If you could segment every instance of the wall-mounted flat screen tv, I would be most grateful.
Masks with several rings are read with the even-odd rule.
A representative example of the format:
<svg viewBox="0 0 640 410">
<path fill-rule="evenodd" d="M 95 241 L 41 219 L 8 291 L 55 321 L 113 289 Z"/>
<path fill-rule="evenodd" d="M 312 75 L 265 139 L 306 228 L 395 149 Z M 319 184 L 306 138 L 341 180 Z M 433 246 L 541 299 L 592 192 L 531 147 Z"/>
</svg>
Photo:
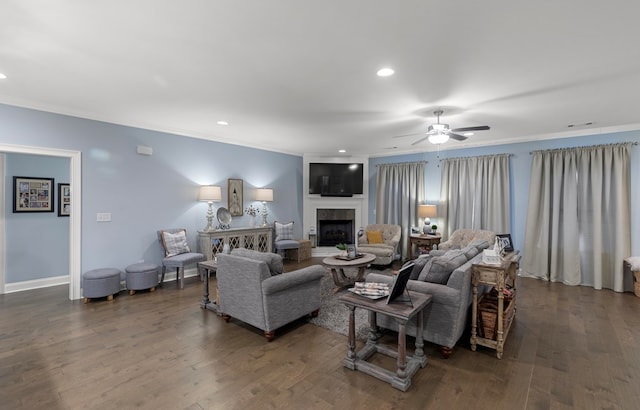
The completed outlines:
<svg viewBox="0 0 640 410">
<path fill-rule="evenodd" d="M 323 196 L 342 196 L 347 197 L 356 194 L 363 194 L 363 163 L 309 163 L 309 194 L 319 194 Z"/>
</svg>

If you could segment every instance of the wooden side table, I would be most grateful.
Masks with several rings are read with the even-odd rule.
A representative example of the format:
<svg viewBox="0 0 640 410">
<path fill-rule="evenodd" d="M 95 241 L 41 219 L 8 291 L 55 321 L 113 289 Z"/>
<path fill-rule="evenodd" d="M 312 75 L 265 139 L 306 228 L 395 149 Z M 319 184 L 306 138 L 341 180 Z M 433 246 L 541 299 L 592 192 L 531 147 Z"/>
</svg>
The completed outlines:
<svg viewBox="0 0 640 410">
<path fill-rule="evenodd" d="M 410 258 L 411 260 L 415 259 L 414 246 L 417 248 L 424 247 L 430 250 L 432 249 L 433 245 L 437 245 L 440 244 L 441 238 L 441 234 L 412 234 L 409 238 Z"/>
<path fill-rule="evenodd" d="M 512 321 L 515 317 L 516 301 L 516 281 L 520 256 L 517 251 L 508 254 L 504 257 L 502 263 L 498 265 L 487 264 L 481 263 L 472 265 L 472 290 L 473 294 L 472 315 L 471 348 L 475 352 L 477 345 L 488 347 L 496 350 L 496 355 L 499 360 L 503 357 L 504 344 L 511 326 Z M 478 309 L 478 293 L 477 286 L 483 284 L 493 285 L 496 289 L 498 293 L 497 312 L 497 330 L 495 340 L 478 336 L 477 333 Z M 504 295 L 503 291 L 508 283 L 512 286 L 514 295 L 511 301 L 513 312 L 505 323 L 504 318 Z"/>
<path fill-rule="evenodd" d="M 324 266 L 330 269 L 336 287 L 333 291 L 337 291 L 342 288 L 350 286 L 357 282 L 365 281 L 365 270 L 367 266 L 376 259 L 375 255 L 367 253 L 363 253 L 361 257 L 349 260 L 339 259 L 333 256 L 324 258 L 322 262 Z M 350 277 L 345 274 L 344 268 L 358 268 L 357 275 L 354 277 Z"/>
<path fill-rule="evenodd" d="M 423 310 L 432 301 L 432 296 L 417 292 L 408 291 L 413 305 L 398 303 L 386 304 L 386 298 L 374 300 L 348 292 L 344 295 L 340 296 L 339 300 L 349 308 L 349 333 L 348 337 L 349 349 L 347 355 L 343 360 L 343 365 L 349 369 L 363 372 L 391 384 L 392 387 L 405 391 L 410 387 L 412 377 L 420 368 L 424 368 L 427 362 L 423 349 Z M 384 345 L 378 344 L 378 331 L 376 320 L 376 313 L 385 314 L 395 319 L 398 324 L 398 344 L 397 349 Z M 355 308 L 362 308 L 369 311 L 370 330 L 369 339 L 365 345 L 360 351 L 356 352 L 355 319 Z M 406 322 L 417 314 L 418 327 L 415 340 L 415 352 L 413 356 L 406 357 Z M 379 353 L 397 359 L 397 369 L 395 373 L 378 365 L 365 361 L 375 353 Z"/>
<path fill-rule="evenodd" d="M 211 272 L 216 272 L 217 268 L 217 262 L 214 258 L 214 260 L 209 260 L 198 263 L 198 268 L 200 271 L 205 273 L 204 280 L 203 299 L 202 297 L 201 307 L 218 313 L 218 291 L 216 288 L 216 296 L 214 301 L 209 300 L 209 288 L 210 290 L 209 281 Z"/>
</svg>

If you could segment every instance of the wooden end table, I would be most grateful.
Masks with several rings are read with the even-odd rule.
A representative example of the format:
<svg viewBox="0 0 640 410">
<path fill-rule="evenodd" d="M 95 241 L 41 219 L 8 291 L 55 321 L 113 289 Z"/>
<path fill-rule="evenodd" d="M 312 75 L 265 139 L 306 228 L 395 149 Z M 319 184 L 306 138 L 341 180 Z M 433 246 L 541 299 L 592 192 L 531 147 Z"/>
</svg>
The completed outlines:
<svg viewBox="0 0 640 410">
<path fill-rule="evenodd" d="M 375 255 L 367 253 L 363 253 L 361 257 L 349 260 L 339 259 L 334 256 L 324 258 L 322 262 L 326 267 L 330 268 L 334 282 L 336 286 L 335 292 L 336 291 L 352 285 L 356 282 L 364 281 L 366 267 L 377 258 Z M 350 277 L 345 274 L 344 268 L 357 268 L 358 270 L 356 277 Z"/>
<path fill-rule="evenodd" d="M 349 308 L 349 328 L 348 343 L 349 349 L 347 355 L 343 360 L 343 365 L 352 370 L 358 370 L 391 384 L 392 387 L 405 391 L 410 387 L 412 377 L 419 368 L 425 367 L 427 360 L 423 350 L 423 310 L 432 300 L 433 296 L 408 290 L 413 306 L 399 302 L 387 304 L 385 298 L 374 300 L 349 292 L 338 299 Z M 378 343 L 378 328 L 376 322 L 376 313 L 384 314 L 396 320 L 398 327 L 398 344 L 397 349 Z M 355 308 L 362 308 L 369 311 L 370 332 L 368 341 L 360 351 L 356 352 L 355 319 Z M 415 342 L 415 352 L 413 356 L 406 357 L 406 322 L 416 315 L 418 327 Z M 379 353 L 397 359 L 397 369 L 395 373 L 378 365 L 365 361 L 375 353 Z"/>
<path fill-rule="evenodd" d="M 198 270 L 205 273 L 206 275 L 204 278 L 204 285 L 203 296 L 201 304 L 201 308 L 207 309 L 218 313 L 218 291 L 216 287 L 216 296 L 214 301 L 209 300 L 209 283 L 210 273 L 217 271 L 217 260 L 206 260 L 208 261 L 198 262 Z"/>
<path fill-rule="evenodd" d="M 477 345 L 488 347 L 496 350 L 496 358 L 501 359 L 503 355 L 504 344 L 515 316 L 516 302 L 516 280 L 519 267 L 520 254 L 516 251 L 508 254 L 504 257 L 501 263 L 496 265 L 481 263 L 473 264 L 471 269 L 472 277 L 472 313 L 471 350 L 476 351 Z M 477 335 L 478 309 L 478 292 L 477 285 L 484 284 L 493 285 L 498 292 L 496 338 L 492 339 L 481 337 Z M 504 295 L 503 291 L 507 284 L 512 285 L 514 292 L 514 296 L 510 303 L 513 303 L 513 313 L 506 322 L 503 318 L 504 310 Z"/>
<path fill-rule="evenodd" d="M 410 259 L 412 260 L 415 259 L 414 246 L 417 248 L 424 247 L 430 250 L 432 249 L 433 245 L 439 245 L 441 240 L 441 234 L 413 234 L 409 236 Z"/>
</svg>

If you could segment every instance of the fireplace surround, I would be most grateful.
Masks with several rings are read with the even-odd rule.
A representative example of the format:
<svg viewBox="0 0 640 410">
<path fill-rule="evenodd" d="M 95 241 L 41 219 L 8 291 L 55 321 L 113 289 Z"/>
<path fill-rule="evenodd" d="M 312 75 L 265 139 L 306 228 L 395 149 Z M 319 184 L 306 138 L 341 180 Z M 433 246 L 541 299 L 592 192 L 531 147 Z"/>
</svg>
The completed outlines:
<svg viewBox="0 0 640 410">
<path fill-rule="evenodd" d="M 341 243 L 349 244 L 355 242 L 355 209 L 339 209 L 331 208 L 327 209 L 319 207 L 316 211 L 316 223 L 318 235 L 318 246 L 334 246 Z"/>
</svg>

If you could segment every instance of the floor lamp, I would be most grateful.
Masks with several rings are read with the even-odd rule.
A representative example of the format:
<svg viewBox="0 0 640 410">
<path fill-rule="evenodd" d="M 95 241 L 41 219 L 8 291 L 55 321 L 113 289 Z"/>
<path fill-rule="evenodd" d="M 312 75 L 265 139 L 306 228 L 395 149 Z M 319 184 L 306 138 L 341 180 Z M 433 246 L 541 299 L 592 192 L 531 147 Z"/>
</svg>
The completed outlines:
<svg viewBox="0 0 640 410">
<path fill-rule="evenodd" d="M 201 186 L 199 191 L 198 200 L 208 203 L 207 221 L 207 225 L 204 229 L 204 231 L 207 232 L 215 230 L 213 226 L 213 208 L 212 206 L 213 202 L 217 202 L 221 201 L 221 188 L 218 186 Z"/>
<path fill-rule="evenodd" d="M 267 211 L 266 202 L 273 202 L 273 190 L 268 188 L 260 188 L 262 189 L 257 189 L 256 194 L 256 200 L 261 201 L 263 205 L 262 213 L 263 221 L 262 226 L 264 227 L 268 226 L 267 217 Z"/>
</svg>

